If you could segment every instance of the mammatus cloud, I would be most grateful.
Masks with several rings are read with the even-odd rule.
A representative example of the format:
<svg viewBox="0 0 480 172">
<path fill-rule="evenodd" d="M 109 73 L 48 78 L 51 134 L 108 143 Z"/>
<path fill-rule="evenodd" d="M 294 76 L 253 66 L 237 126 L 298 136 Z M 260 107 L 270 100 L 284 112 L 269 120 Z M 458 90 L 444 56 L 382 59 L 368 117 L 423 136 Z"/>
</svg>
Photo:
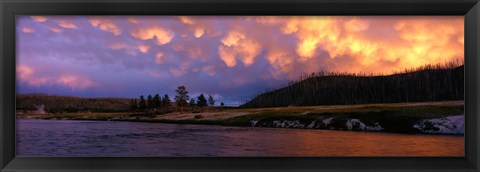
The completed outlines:
<svg viewBox="0 0 480 172">
<path fill-rule="evenodd" d="M 100 18 L 99 18 L 94 17 L 90 19 L 90 24 L 95 27 L 97 27 L 100 29 L 104 31 L 106 31 L 118 36 L 118 34 L 119 36 L 122 32 L 119 26 L 112 21 Z"/>
<path fill-rule="evenodd" d="M 63 20 L 59 21 L 58 25 L 61 27 L 68 29 L 77 29 L 78 27 L 75 23 L 74 21 L 66 20 Z"/>
<path fill-rule="evenodd" d="M 53 32 L 58 33 L 63 32 L 63 30 L 59 28 L 55 27 L 49 27 L 49 30 Z"/>
<path fill-rule="evenodd" d="M 54 87 L 62 87 L 77 91 L 71 92 L 81 94 L 80 89 L 93 95 L 105 91 L 105 95 L 135 97 L 148 91 L 161 92 L 167 90 L 173 91 L 176 86 L 185 85 L 193 92 L 206 92 L 217 93 L 225 98 L 234 97 L 237 102 L 266 89 L 271 88 L 296 79 L 303 74 L 324 71 L 353 72 L 370 74 L 386 74 L 428 64 L 435 64 L 464 59 L 464 38 L 463 17 L 436 16 L 434 17 L 422 16 L 246 16 L 78 16 L 23 16 L 17 18 L 18 41 L 17 62 L 17 74 L 20 88 L 33 88 L 53 92 L 57 91 Z M 108 90 L 97 91 L 108 86 Z"/>
<path fill-rule="evenodd" d="M 43 16 L 31 16 L 32 19 L 38 22 L 42 22 L 40 23 L 46 22 L 48 18 Z"/>
<path fill-rule="evenodd" d="M 164 60 L 163 60 L 165 56 L 165 53 L 161 52 L 157 52 L 155 56 L 155 62 L 158 64 L 162 64 Z"/>
<path fill-rule="evenodd" d="M 169 43 L 173 38 L 175 34 L 167 29 L 160 27 L 152 27 L 148 28 L 144 28 L 132 31 L 130 33 L 133 37 L 142 40 L 146 40 L 155 39 L 158 46 L 159 45 L 163 45 Z"/>
<path fill-rule="evenodd" d="M 218 51 L 220 58 L 224 61 L 226 66 L 231 67 L 235 67 L 237 59 L 243 62 L 244 66 L 249 66 L 253 64 L 256 57 L 260 54 L 262 46 L 252 38 L 248 38 L 242 33 L 236 31 L 228 32 L 228 35 L 221 40 L 223 45 L 220 45 Z"/>
<path fill-rule="evenodd" d="M 407 68 L 418 67 L 427 64 L 435 64 L 458 59 L 463 59 L 463 21 L 461 18 L 457 19 L 449 19 L 431 20 L 431 18 L 414 17 L 406 18 L 397 18 L 386 21 L 379 17 L 373 18 L 363 17 L 292 17 L 284 20 L 272 22 L 271 20 L 267 20 L 269 24 L 274 23 L 280 25 L 283 33 L 289 35 L 294 35 L 297 40 L 295 52 L 298 57 L 295 58 L 296 63 L 311 63 L 310 59 L 327 58 L 333 59 L 341 57 L 348 57 L 354 64 L 334 69 L 329 69 L 350 72 L 380 73 L 398 71 Z M 287 60 L 281 60 L 270 55 L 269 62 L 275 62 L 271 65 L 278 66 L 282 66 L 285 62 L 290 60 L 291 56 L 283 56 Z M 343 62 L 332 60 L 323 60 L 324 62 L 329 61 L 335 62 L 337 66 L 341 66 Z M 315 68 L 309 71 L 305 71 L 305 73 L 318 71 L 323 69 Z M 286 73 L 292 71 L 285 67 L 281 69 Z M 266 23 L 266 20 L 260 20 L 259 23 Z M 318 55 L 322 52 L 328 53 L 326 55 Z M 279 57 L 278 53 L 272 53 Z"/>
<path fill-rule="evenodd" d="M 28 26 L 22 28 L 22 32 L 27 33 L 34 33 L 35 31 L 36 30 L 31 27 L 26 27 Z"/>
<path fill-rule="evenodd" d="M 123 50 L 128 54 L 133 56 L 137 56 L 137 51 L 145 54 L 148 53 L 151 47 L 151 46 L 145 44 L 141 44 L 136 46 L 130 45 L 128 43 L 122 42 L 114 42 L 110 44 L 107 47 L 114 50 Z"/>
<path fill-rule="evenodd" d="M 80 89 L 84 89 L 96 86 L 96 83 L 86 78 L 78 76 L 72 75 L 62 75 L 58 77 L 56 81 L 57 83 L 68 87 L 74 90 Z"/>
<path fill-rule="evenodd" d="M 268 52 L 267 58 L 269 62 L 272 66 L 272 68 L 270 71 L 272 74 L 274 78 L 279 79 L 284 78 L 285 74 L 289 75 L 290 71 L 294 70 L 294 66 L 292 65 L 295 61 L 294 56 L 295 58 L 295 56 L 284 50 L 280 49 L 274 49 Z M 297 76 L 288 76 L 292 78 Z"/>
<path fill-rule="evenodd" d="M 150 48 L 150 46 L 148 45 L 138 45 L 137 47 L 140 52 L 144 53 L 148 53 L 148 52 Z"/>
<path fill-rule="evenodd" d="M 178 17 L 182 23 L 187 24 L 191 24 L 189 25 L 194 24 L 194 22 L 190 17 L 186 16 L 180 16 Z"/>
<path fill-rule="evenodd" d="M 205 32 L 205 29 L 203 28 L 196 28 L 194 31 L 194 36 L 197 38 L 199 38 L 203 36 Z"/>
<path fill-rule="evenodd" d="M 129 23 L 134 24 L 138 24 L 138 20 L 134 17 L 131 16 L 127 17 L 126 18 L 126 19 Z"/>
<path fill-rule="evenodd" d="M 16 71 L 17 69 L 17 75 L 20 82 L 25 83 L 31 86 L 37 87 L 46 86 L 60 86 L 67 87 L 73 90 L 81 90 L 97 86 L 96 83 L 84 77 L 75 75 L 64 74 L 57 76 L 38 76 L 33 68 L 25 65 L 18 65 Z"/>
<path fill-rule="evenodd" d="M 30 67 L 24 65 L 20 65 L 16 67 L 17 79 L 19 79 L 21 81 L 26 83 L 31 86 L 40 86 L 44 85 L 48 83 L 48 79 L 46 78 L 42 78 L 34 77 L 34 70 Z"/>
</svg>

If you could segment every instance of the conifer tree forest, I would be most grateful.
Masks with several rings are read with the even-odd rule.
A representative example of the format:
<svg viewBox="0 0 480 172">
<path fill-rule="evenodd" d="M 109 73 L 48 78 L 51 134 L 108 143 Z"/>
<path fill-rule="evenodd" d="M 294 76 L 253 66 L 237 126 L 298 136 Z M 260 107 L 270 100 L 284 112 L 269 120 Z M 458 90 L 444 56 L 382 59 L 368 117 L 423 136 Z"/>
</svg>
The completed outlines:
<svg viewBox="0 0 480 172">
<path fill-rule="evenodd" d="M 239 106 L 243 108 L 252 108 L 275 107 L 298 106 L 335 105 L 367 104 L 376 103 L 422 102 L 429 101 L 464 100 L 464 65 L 457 65 L 457 63 L 449 63 L 444 65 L 426 65 L 416 69 L 406 70 L 403 72 L 385 76 L 363 75 L 347 73 L 324 72 L 314 73 L 302 76 L 298 81 L 288 83 L 284 88 L 270 90 L 256 96 L 251 100 Z"/>
</svg>

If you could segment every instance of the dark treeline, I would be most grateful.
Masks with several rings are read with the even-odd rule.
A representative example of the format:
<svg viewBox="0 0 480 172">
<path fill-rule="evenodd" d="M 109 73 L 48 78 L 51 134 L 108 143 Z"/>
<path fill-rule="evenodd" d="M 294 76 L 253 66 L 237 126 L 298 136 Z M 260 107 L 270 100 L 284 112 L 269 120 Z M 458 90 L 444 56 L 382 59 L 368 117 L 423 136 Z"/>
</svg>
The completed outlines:
<svg viewBox="0 0 480 172">
<path fill-rule="evenodd" d="M 39 93 L 27 94 L 16 94 L 16 107 L 17 111 L 25 113 L 34 113 L 41 108 L 47 113 L 65 113 L 88 112 L 130 112 L 134 111 L 141 112 L 148 112 L 165 113 L 179 111 L 206 110 L 202 107 L 212 107 L 216 104 L 214 98 L 209 94 L 207 98 L 204 94 L 200 94 L 198 97 L 189 99 L 189 96 L 185 86 L 180 86 L 175 90 L 176 94 L 172 101 L 167 93 L 162 96 L 158 94 L 153 95 L 141 96 L 137 99 L 123 98 L 86 98 L 70 96 L 65 96 L 51 95 Z M 223 107 L 223 102 L 221 102 L 219 107 Z"/>
<path fill-rule="evenodd" d="M 149 94 L 146 98 L 142 95 L 137 99 L 132 99 L 130 102 L 130 110 L 135 111 L 140 111 L 155 112 L 160 114 L 165 113 L 177 111 L 185 111 L 202 110 L 206 110 L 202 107 L 214 106 L 215 102 L 214 98 L 210 95 L 208 95 L 208 100 L 203 93 L 199 95 L 196 99 L 190 97 L 188 92 L 185 86 L 178 86 L 176 90 L 175 89 L 176 94 L 172 102 L 168 94 L 161 96 L 157 94 L 153 96 Z M 223 106 L 223 102 L 219 105 Z"/>
<path fill-rule="evenodd" d="M 40 105 L 44 105 L 44 110 L 48 113 L 60 113 L 83 112 L 87 111 L 92 112 L 120 112 L 129 111 L 129 99 L 125 98 L 86 98 L 67 96 L 62 96 L 42 94 L 16 94 L 16 109 L 22 111 L 28 111 L 37 110 Z"/>
<path fill-rule="evenodd" d="M 286 87 L 260 94 L 240 107 L 245 108 L 274 107 L 297 106 L 332 105 L 364 104 L 375 103 L 419 102 L 430 101 L 459 100 L 464 100 L 464 65 L 459 66 L 457 63 L 454 62 L 443 65 L 426 65 L 416 69 L 406 70 L 403 72 L 385 76 L 361 75 L 355 74 L 328 72 L 323 72 L 302 76 L 301 79 L 295 82 L 290 82 Z"/>
</svg>

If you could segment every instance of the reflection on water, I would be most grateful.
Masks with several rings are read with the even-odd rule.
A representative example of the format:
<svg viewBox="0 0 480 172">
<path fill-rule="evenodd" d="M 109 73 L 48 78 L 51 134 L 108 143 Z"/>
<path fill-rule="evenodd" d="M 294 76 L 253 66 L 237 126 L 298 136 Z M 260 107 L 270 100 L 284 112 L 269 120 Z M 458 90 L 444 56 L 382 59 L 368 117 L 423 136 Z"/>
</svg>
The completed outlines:
<svg viewBox="0 0 480 172">
<path fill-rule="evenodd" d="M 290 129 L 240 127 L 233 127 L 198 125 L 148 123 L 97 121 L 45 120 L 23 119 L 17 119 L 17 156 L 464 156 L 464 136 L 398 134 L 386 133 L 354 132 L 323 130 Z"/>
</svg>

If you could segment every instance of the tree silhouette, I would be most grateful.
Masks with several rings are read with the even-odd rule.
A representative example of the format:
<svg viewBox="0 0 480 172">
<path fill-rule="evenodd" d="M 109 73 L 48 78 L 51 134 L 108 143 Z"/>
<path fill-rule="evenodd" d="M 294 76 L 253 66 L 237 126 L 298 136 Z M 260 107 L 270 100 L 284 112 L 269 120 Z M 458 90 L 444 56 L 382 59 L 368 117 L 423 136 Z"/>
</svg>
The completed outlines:
<svg viewBox="0 0 480 172">
<path fill-rule="evenodd" d="M 207 101 L 204 95 L 202 94 L 201 93 L 199 97 L 198 95 L 197 105 L 201 107 L 206 106 L 207 106 Z"/>
<path fill-rule="evenodd" d="M 208 98 L 208 103 L 211 107 L 212 106 L 215 104 L 215 101 L 211 95 L 209 95 Z"/>
<path fill-rule="evenodd" d="M 132 99 L 131 102 L 130 109 L 134 111 L 138 109 L 137 99 L 136 101 L 136 99 Z"/>
<path fill-rule="evenodd" d="M 189 102 L 190 107 L 191 106 L 195 106 L 196 104 L 195 100 L 192 98 L 191 98 Z"/>
<path fill-rule="evenodd" d="M 162 102 L 161 104 L 163 104 L 160 106 L 165 107 L 170 107 L 171 105 L 171 101 L 168 95 L 169 94 L 165 94 L 163 97 Z"/>
<path fill-rule="evenodd" d="M 148 95 L 147 100 L 147 108 L 150 109 L 154 108 L 153 99 L 154 98 L 150 95 Z"/>
<path fill-rule="evenodd" d="M 317 74 L 302 76 L 297 82 L 290 82 L 287 86 L 277 89 L 273 89 L 257 96 L 248 102 L 240 106 L 244 108 L 260 108 L 271 107 L 300 106 L 333 105 L 365 104 L 380 103 L 417 102 L 433 101 L 464 100 L 464 65 L 459 65 L 453 62 L 442 65 L 427 65 L 414 69 L 410 69 L 389 75 L 370 75 L 350 73 L 321 72 Z"/>
<path fill-rule="evenodd" d="M 188 91 L 187 91 L 185 86 L 179 86 L 175 91 L 177 94 L 174 99 L 175 99 L 176 105 L 180 107 L 183 107 L 188 105 L 188 103 L 187 101 L 189 100 Z"/>
<path fill-rule="evenodd" d="M 141 95 L 140 98 L 139 106 L 139 110 L 145 110 L 147 106 L 143 95 Z"/>
<path fill-rule="evenodd" d="M 159 94 L 156 94 L 153 98 L 153 108 L 160 108 L 161 106 L 161 96 L 160 98 Z"/>
</svg>

